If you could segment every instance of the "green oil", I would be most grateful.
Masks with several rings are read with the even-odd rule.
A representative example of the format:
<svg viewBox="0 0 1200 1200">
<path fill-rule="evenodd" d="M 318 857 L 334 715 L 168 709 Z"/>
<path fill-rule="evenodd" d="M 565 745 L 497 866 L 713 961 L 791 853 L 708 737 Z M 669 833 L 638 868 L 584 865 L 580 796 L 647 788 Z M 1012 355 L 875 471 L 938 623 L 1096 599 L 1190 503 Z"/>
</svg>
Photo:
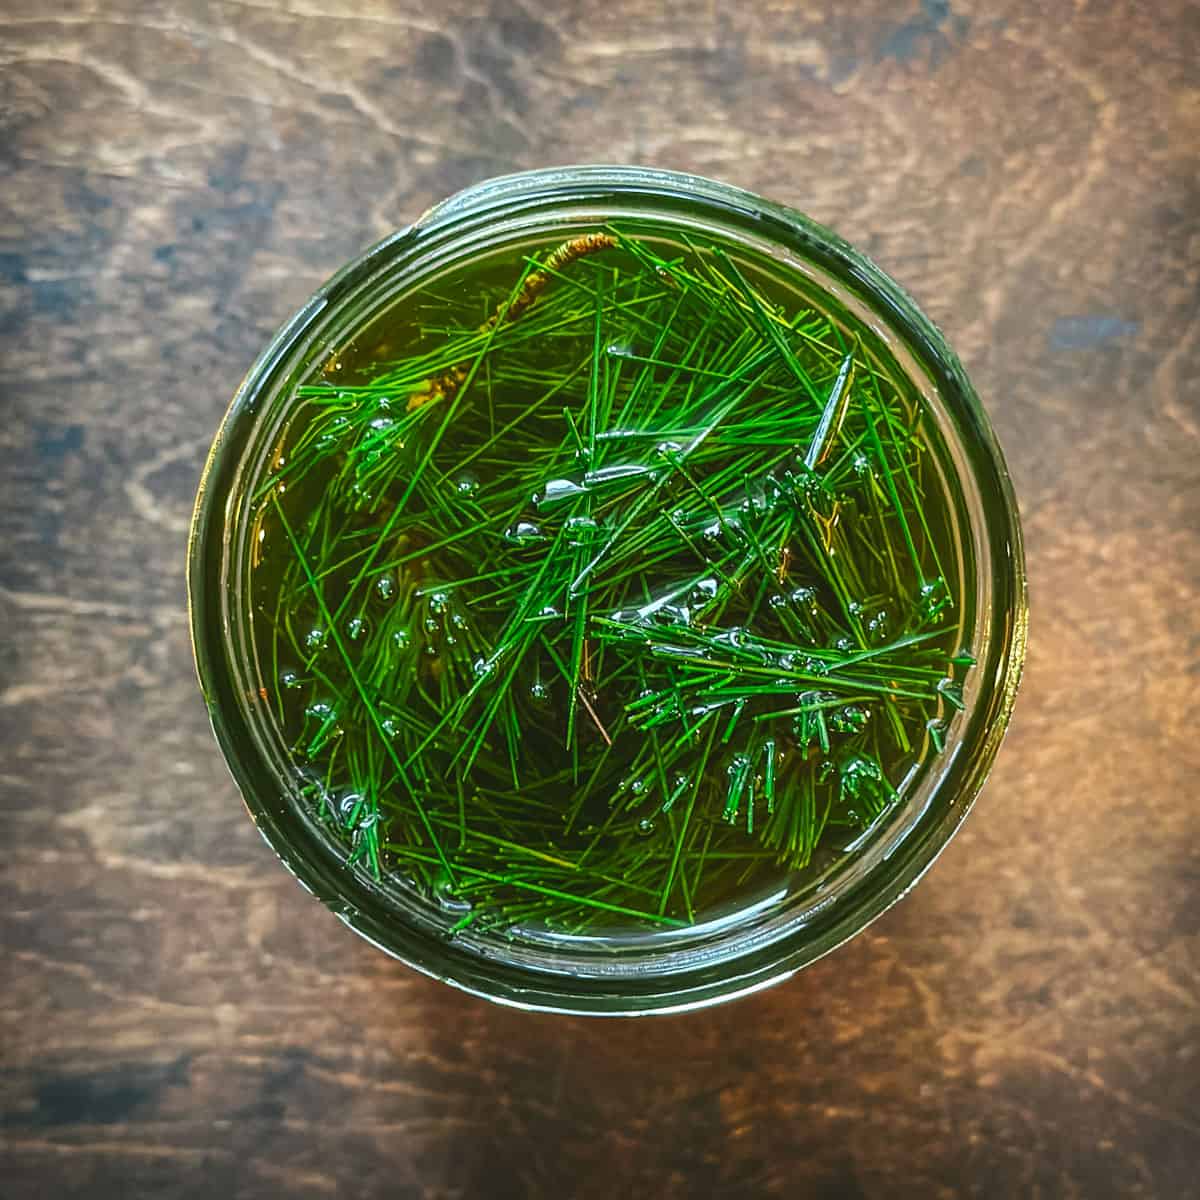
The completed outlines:
<svg viewBox="0 0 1200 1200">
<path fill-rule="evenodd" d="M 299 803 L 345 853 L 347 868 L 415 889 L 461 930 L 536 928 L 585 933 L 690 925 L 758 900 L 847 858 L 897 809 L 911 781 L 937 758 L 969 665 L 958 627 L 962 576 L 943 455 L 921 397 L 870 332 L 802 277 L 748 251 L 642 225 L 562 231 L 494 250 L 415 289 L 338 346 L 296 388 L 283 431 L 255 487 L 252 590 L 261 691 L 299 778 Z"/>
</svg>

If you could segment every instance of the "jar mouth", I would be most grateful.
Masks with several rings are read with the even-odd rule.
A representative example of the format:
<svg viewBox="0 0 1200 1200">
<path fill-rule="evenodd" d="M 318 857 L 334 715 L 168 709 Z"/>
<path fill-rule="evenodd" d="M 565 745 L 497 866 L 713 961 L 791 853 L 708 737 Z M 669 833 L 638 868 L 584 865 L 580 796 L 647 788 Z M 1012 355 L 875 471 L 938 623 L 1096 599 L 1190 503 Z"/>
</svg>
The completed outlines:
<svg viewBox="0 0 1200 1200">
<path fill-rule="evenodd" d="M 189 542 L 188 591 L 195 661 L 214 731 L 253 820 L 289 871 L 362 937 L 428 975 L 496 1001 L 548 1011 L 617 1015 L 681 1011 L 732 998 L 781 980 L 857 933 L 911 887 L 953 835 L 984 781 L 1011 714 L 1023 660 L 1026 622 L 1025 571 L 1016 505 L 1004 460 L 981 404 L 944 337 L 897 284 L 841 239 L 801 214 L 723 184 L 687 175 L 629 167 L 587 166 L 537 171 L 486 181 L 445 201 L 338 272 L 280 331 L 239 387 L 211 450 L 200 484 Z M 427 910 L 345 865 L 321 830 L 301 817 L 294 797 L 294 767 L 265 731 L 251 701 L 253 649 L 245 608 L 248 524 L 239 499 L 273 445 L 296 377 L 347 323 L 360 323 L 396 294 L 453 259 L 460 261 L 498 238 L 627 216 L 645 216 L 753 245 L 842 305 L 874 333 L 928 402 L 947 445 L 950 470 L 962 489 L 959 537 L 974 566 L 970 605 L 975 656 L 965 710 L 954 719 L 944 749 L 862 848 L 805 891 L 806 902 L 772 913 L 738 909 L 738 920 L 708 922 L 649 940 L 641 951 L 599 939 L 454 937 Z"/>
</svg>

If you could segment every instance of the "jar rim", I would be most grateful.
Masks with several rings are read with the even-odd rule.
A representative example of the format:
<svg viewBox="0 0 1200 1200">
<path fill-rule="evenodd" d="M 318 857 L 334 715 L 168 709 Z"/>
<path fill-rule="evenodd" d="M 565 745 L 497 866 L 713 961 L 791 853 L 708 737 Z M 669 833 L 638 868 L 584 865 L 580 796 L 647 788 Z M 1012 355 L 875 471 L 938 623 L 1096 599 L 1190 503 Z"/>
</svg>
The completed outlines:
<svg viewBox="0 0 1200 1200">
<path fill-rule="evenodd" d="M 1000 447 L 977 395 L 943 335 L 898 283 L 837 235 L 800 213 L 733 186 L 697 176 L 642 167 L 591 165 L 543 169 L 490 179 L 457 193 L 427 211 L 411 225 L 377 243 L 334 275 L 278 332 L 244 378 L 229 407 L 202 472 L 188 543 L 188 601 L 194 660 L 218 742 L 253 820 L 287 869 L 363 938 L 421 972 L 483 997 L 523 1008 L 596 1015 L 634 1015 L 685 1011 L 740 996 L 781 981 L 859 932 L 910 889 L 949 842 L 982 787 L 1011 715 L 1024 658 L 1027 615 L 1024 557 L 1016 501 Z M 816 263 L 882 321 L 928 375 L 969 436 L 970 471 L 986 503 L 978 514 L 987 528 L 975 531 L 990 559 L 985 618 L 993 623 L 992 661 L 978 665 L 989 674 L 972 727 L 976 734 L 945 774 L 954 778 L 951 798 L 917 836 L 901 838 L 894 852 L 832 912 L 776 937 L 766 945 L 671 973 L 582 978 L 469 951 L 383 905 L 379 892 L 341 863 L 339 872 L 297 833 L 287 795 L 280 796 L 280 764 L 268 763 L 251 738 L 231 656 L 238 632 L 221 600 L 231 591 L 231 506 L 258 415 L 315 335 L 356 298 L 366 294 L 422 248 L 480 235 L 497 219 L 519 212 L 542 214 L 610 204 L 617 197 L 631 205 L 700 205 L 722 227 L 746 229 L 802 261 Z"/>
</svg>

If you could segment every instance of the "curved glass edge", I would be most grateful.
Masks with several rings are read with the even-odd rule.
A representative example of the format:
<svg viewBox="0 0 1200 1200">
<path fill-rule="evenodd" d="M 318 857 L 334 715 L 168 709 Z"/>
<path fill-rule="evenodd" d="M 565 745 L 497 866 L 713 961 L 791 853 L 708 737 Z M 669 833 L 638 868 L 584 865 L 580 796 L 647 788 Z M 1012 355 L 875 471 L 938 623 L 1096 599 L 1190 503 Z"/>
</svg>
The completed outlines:
<svg viewBox="0 0 1200 1200">
<path fill-rule="evenodd" d="M 383 239 L 336 274 L 274 337 L 235 393 L 202 472 L 188 543 L 188 600 L 194 659 L 214 731 L 250 815 L 273 850 L 296 879 L 366 940 L 418 971 L 484 998 L 526 1009 L 591 1015 L 633 1015 L 687 1011 L 778 983 L 855 935 L 911 890 L 952 837 L 985 780 L 1010 718 L 1023 665 L 1027 624 L 1027 600 L 1022 539 L 1011 479 L 990 423 L 955 353 L 903 288 L 841 238 L 800 213 L 725 184 L 681 173 L 628 167 L 580 166 L 528 172 L 486 181 L 441 202 L 407 228 Z M 1005 520 L 992 534 L 994 611 L 1007 615 L 1007 627 L 1000 635 L 999 685 L 980 719 L 987 735 L 974 747 L 972 768 L 956 800 L 918 842 L 903 846 L 903 860 L 888 880 L 822 936 L 769 956 L 769 961 L 719 960 L 713 968 L 662 981 L 663 989 L 614 989 L 598 980 L 572 989 L 563 977 L 526 972 L 518 981 L 447 942 L 432 948 L 418 932 L 379 921 L 353 902 L 342 880 L 289 843 L 296 831 L 280 827 L 285 808 L 263 799 L 279 787 L 256 787 L 257 764 L 248 761 L 222 714 L 234 710 L 205 636 L 226 633 L 220 620 L 214 625 L 203 588 L 214 553 L 227 548 L 219 483 L 230 471 L 222 462 L 239 426 L 253 415 L 258 398 L 326 312 L 345 294 L 372 280 L 409 239 L 487 223 L 497 210 L 544 200 L 549 204 L 628 193 L 644 198 L 649 191 L 668 201 L 708 201 L 728 216 L 770 225 L 764 232 L 790 250 L 812 258 L 854 288 L 906 336 L 922 365 L 935 368 L 938 387 L 949 384 L 972 421 L 978 467 L 988 474 Z"/>
</svg>

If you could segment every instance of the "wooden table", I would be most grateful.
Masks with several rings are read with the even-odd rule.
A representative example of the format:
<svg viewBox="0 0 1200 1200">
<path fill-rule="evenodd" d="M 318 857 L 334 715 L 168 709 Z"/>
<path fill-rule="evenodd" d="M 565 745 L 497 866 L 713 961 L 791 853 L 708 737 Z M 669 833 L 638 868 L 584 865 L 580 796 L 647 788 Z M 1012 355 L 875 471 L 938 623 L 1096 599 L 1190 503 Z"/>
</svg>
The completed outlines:
<svg viewBox="0 0 1200 1200">
<path fill-rule="evenodd" d="M 792 3 L 403 0 L 7 0 L 0 21 L 0 786 L 5 822 L 0 1009 L 0 1195 L 6 1200 L 377 1197 L 1180 1197 L 1200 1195 L 1200 737 L 1194 728 L 1200 684 L 1200 15 L 1186 0 Z M 183 594 L 184 536 L 201 459 L 233 388 L 273 329 L 342 261 L 458 186 L 515 168 L 580 160 L 647 162 L 722 177 L 806 209 L 876 256 L 946 329 L 989 405 L 1017 482 L 1029 545 L 1033 619 L 1027 677 L 1011 734 L 976 813 L 918 891 L 853 943 L 778 989 L 692 1017 L 605 1023 L 520 1015 L 426 982 L 356 940 L 288 879 L 246 819 L 211 738 L 192 675 Z"/>
</svg>

